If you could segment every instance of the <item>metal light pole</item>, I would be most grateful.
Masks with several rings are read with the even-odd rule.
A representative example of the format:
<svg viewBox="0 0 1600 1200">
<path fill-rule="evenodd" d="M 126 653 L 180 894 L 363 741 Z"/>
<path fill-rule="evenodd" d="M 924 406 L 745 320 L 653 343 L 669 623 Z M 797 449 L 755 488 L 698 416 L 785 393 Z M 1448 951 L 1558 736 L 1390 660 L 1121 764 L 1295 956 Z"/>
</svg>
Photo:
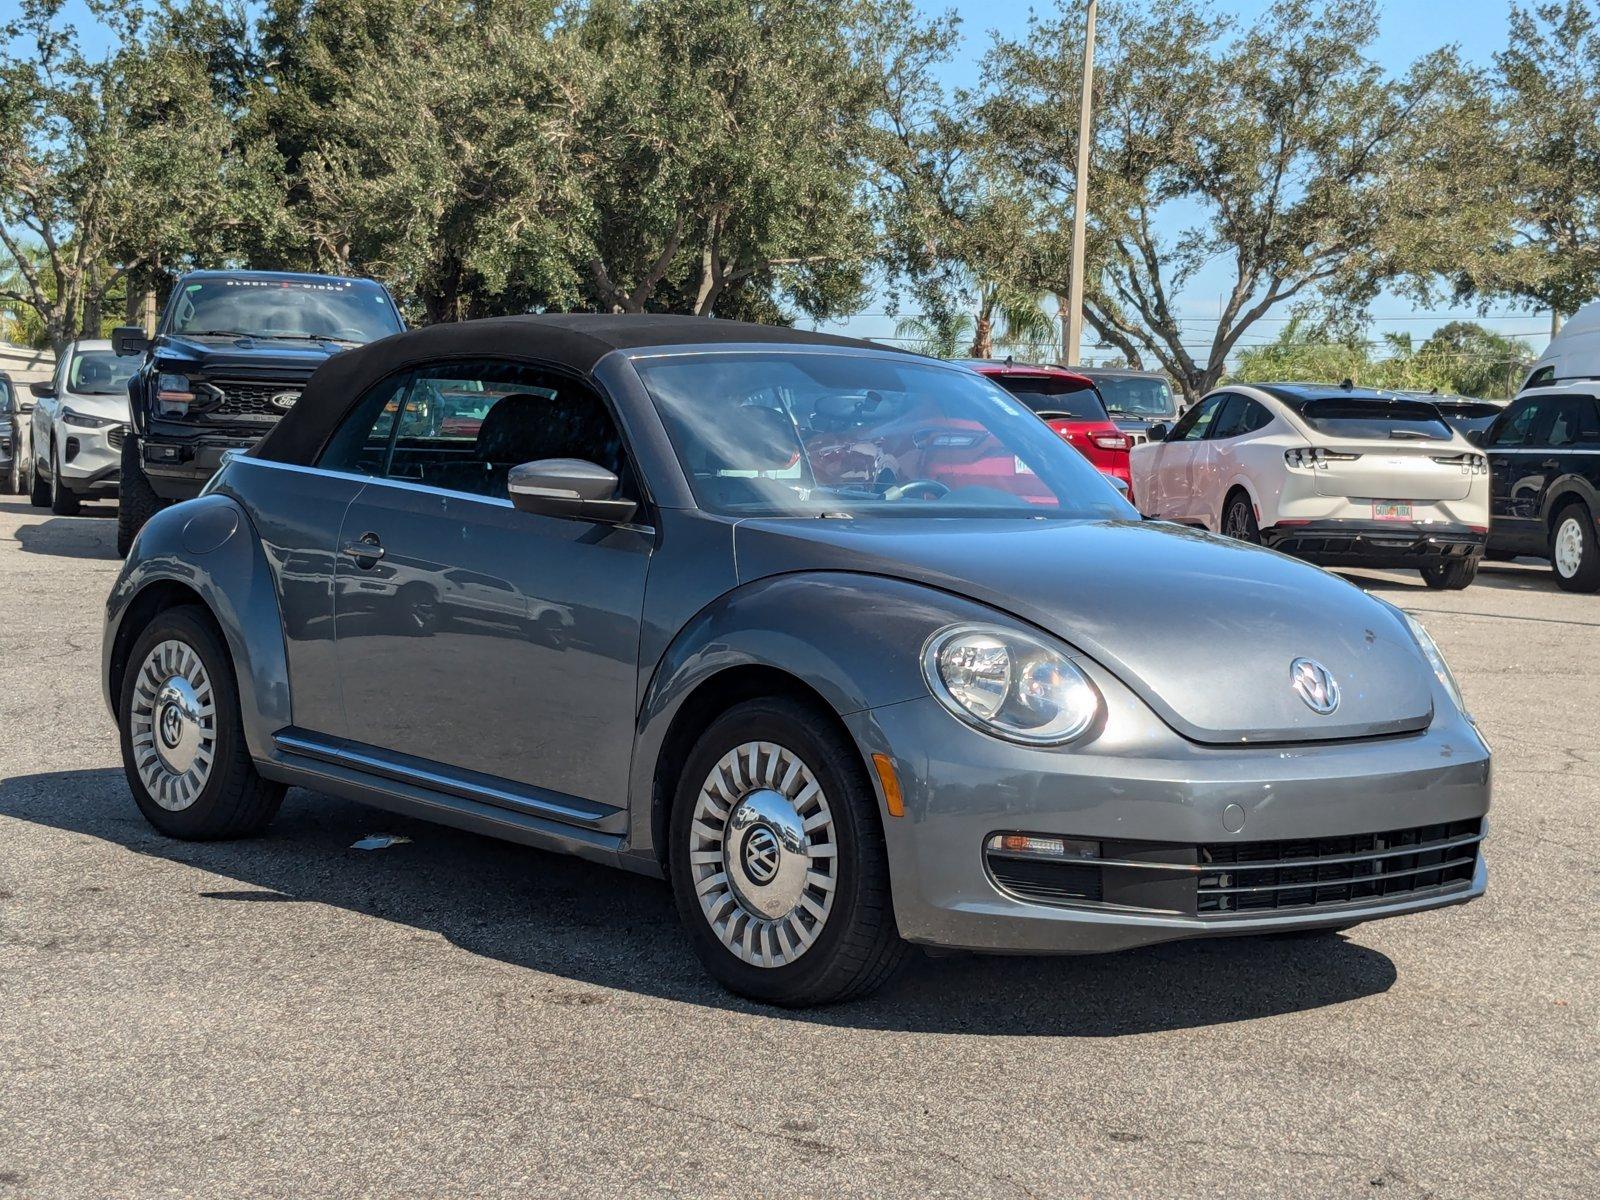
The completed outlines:
<svg viewBox="0 0 1600 1200">
<path fill-rule="evenodd" d="M 1097 0 L 1088 0 L 1080 112 L 1071 269 L 1067 310 L 1063 323 L 1065 331 L 1063 351 L 1064 362 L 1070 366 L 1079 364 L 1082 335 L 1087 207 L 1087 188 L 1090 158 L 1093 69 Z"/>
</svg>

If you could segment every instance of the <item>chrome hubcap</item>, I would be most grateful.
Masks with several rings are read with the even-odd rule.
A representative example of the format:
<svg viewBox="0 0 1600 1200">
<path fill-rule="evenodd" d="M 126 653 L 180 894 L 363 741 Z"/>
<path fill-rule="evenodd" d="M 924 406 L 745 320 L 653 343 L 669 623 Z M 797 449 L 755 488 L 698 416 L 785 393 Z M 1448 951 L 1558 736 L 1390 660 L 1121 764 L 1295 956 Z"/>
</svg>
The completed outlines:
<svg viewBox="0 0 1600 1200">
<path fill-rule="evenodd" d="M 837 881 L 837 852 L 831 808 L 809 768 L 789 750 L 770 742 L 748 742 L 728 752 L 707 777 L 697 797 L 691 833 L 690 868 L 703 914 L 718 939 L 739 958 L 755 966 L 776 967 L 794 961 L 812 945 L 830 915 Z"/>
<path fill-rule="evenodd" d="M 198 654 L 183 641 L 166 640 L 153 647 L 137 672 L 131 708 L 131 732 L 136 769 L 151 798 L 163 808 L 179 812 L 193 804 L 208 781 L 216 749 L 215 698 L 211 682 Z"/>
<path fill-rule="evenodd" d="M 1572 578 L 1581 567 L 1583 545 L 1583 533 L 1578 517 L 1567 517 L 1558 528 L 1554 545 L 1554 558 L 1556 567 L 1564 578 Z"/>
</svg>

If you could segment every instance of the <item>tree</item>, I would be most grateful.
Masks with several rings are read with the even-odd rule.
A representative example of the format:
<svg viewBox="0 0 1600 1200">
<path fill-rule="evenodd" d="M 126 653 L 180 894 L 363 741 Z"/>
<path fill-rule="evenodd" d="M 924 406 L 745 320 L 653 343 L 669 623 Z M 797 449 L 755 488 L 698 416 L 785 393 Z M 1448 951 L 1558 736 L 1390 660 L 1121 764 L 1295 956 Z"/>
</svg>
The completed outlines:
<svg viewBox="0 0 1600 1200">
<path fill-rule="evenodd" d="M 1085 288 L 1087 325 L 1132 363 L 1154 358 L 1192 399 L 1215 385 L 1244 333 L 1276 306 L 1309 299 L 1357 310 L 1386 282 L 1413 268 L 1409 253 L 1430 230 L 1462 217 L 1438 167 L 1439 139 L 1456 137 L 1472 93 L 1470 77 L 1446 51 L 1423 58 L 1399 79 L 1387 78 L 1366 52 L 1377 31 L 1371 0 L 1279 0 L 1247 31 L 1188 0 L 1157 0 L 1145 11 L 1116 6 L 1104 12 L 1097 58 L 1095 142 L 1092 151 L 1090 268 Z M 1061 100 L 1077 93 L 1082 44 L 1080 18 L 1064 8 L 1056 19 L 1035 19 L 1025 39 L 998 42 L 987 60 L 989 81 L 978 110 L 985 136 L 1054 203 L 1054 219 L 1040 236 L 1059 243 L 1070 220 L 1077 110 Z M 1197 338 L 1186 333 L 1178 296 L 1203 267 L 1225 263 L 1232 277 L 1211 330 Z M 1192 214 L 1189 225 L 1170 238 L 1159 231 Z M 1066 291 L 1064 270 L 1050 286 Z"/>
<path fill-rule="evenodd" d="M 0 30 L 0 267 L 21 281 L 0 298 L 34 310 L 51 345 L 58 350 L 80 334 L 99 335 L 109 302 L 126 290 L 128 275 L 154 264 L 193 255 L 215 244 L 260 176 L 239 168 L 229 116 L 214 103 L 207 63 L 200 53 L 174 39 L 162 19 L 150 20 L 139 0 L 105 0 L 95 9 L 112 27 L 115 48 L 98 59 L 83 53 L 74 27 L 60 21 L 61 0 L 25 0 L 19 15 Z"/>
<path fill-rule="evenodd" d="M 1492 235 L 1464 248 L 1466 253 L 1440 265 L 1456 286 L 1457 297 L 1508 297 L 1561 316 L 1600 294 L 1600 20 L 1587 0 L 1569 0 L 1532 7 L 1512 6 L 1507 48 L 1495 56 L 1491 79 L 1495 109 L 1472 153 L 1480 189 L 1491 189 L 1506 219 Z"/>
</svg>

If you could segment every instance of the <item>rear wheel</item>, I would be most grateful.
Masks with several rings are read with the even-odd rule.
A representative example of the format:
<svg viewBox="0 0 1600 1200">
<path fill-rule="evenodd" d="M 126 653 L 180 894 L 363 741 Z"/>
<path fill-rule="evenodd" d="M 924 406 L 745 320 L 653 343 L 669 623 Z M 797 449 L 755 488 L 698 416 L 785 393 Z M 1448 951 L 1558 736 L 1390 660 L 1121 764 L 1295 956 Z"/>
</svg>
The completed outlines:
<svg viewBox="0 0 1600 1200">
<path fill-rule="evenodd" d="M 908 951 L 896 929 L 890 900 L 887 856 L 875 798 L 855 749 L 814 709 L 787 698 L 761 698 L 738 705 L 714 721 L 694 747 L 678 786 L 669 838 L 669 868 L 678 908 L 699 957 L 709 973 L 729 989 L 759 1001 L 796 1006 L 836 1002 L 869 992 L 888 980 Z"/>
<path fill-rule="evenodd" d="M 125 773 L 137 805 L 153 826 L 171 837 L 194 840 L 232 838 L 260 832 L 277 813 L 285 788 L 258 775 L 245 744 L 234 675 L 227 650 L 203 610 L 190 605 L 161 610 L 135 641 L 121 687 L 118 714 Z"/>
<path fill-rule="evenodd" d="M 1559 512 L 1552 527 L 1550 543 L 1550 558 L 1559 586 L 1568 591 L 1589 593 L 1600 589 L 1600 554 L 1594 516 L 1582 501 L 1576 501 Z"/>
<path fill-rule="evenodd" d="M 1221 531 L 1227 536 L 1254 544 L 1261 544 L 1261 536 L 1253 506 L 1248 495 L 1242 491 L 1236 491 L 1231 495 L 1225 508 Z"/>
<path fill-rule="evenodd" d="M 1480 560 L 1470 558 L 1427 564 L 1420 568 L 1422 578 L 1429 588 L 1444 590 L 1458 590 L 1466 588 L 1474 581 Z"/>
<path fill-rule="evenodd" d="M 52 445 L 51 456 L 50 506 L 52 514 L 67 516 L 79 515 L 80 510 L 80 499 L 64 482 L 61 475 L 59 450 Z"/>
<path fill-rule="evenodd" d="M 29 498 L 33 507 L 44 508 L 50 506 L 51 500 L 49 485 L 42 475 L 39 461 L 34 457 Z"/>
<path fill-rule="evenodd" d="M 125 438 L 121 453 L 117 539 L 117 553 L 126 558 L 138 533 L 151 517 L 165 505 L 162 499 L 155 493 L 142 469 L 136 438 L 130 434 Z"/>
</svg>

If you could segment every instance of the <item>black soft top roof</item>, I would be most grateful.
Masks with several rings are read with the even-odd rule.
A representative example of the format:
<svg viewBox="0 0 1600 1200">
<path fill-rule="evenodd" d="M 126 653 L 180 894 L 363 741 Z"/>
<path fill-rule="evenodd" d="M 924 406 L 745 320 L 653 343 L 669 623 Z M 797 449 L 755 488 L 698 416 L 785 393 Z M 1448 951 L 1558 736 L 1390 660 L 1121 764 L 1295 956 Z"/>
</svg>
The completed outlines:
<svg viewBox="0 0 1600 1200">
<path fill-rule="evenodd" d="M 397 334 L 335 355 L 317 369 L 308 382 L 300 400 L 250 452 L 254 457 L 309 466 L 351 407 L 374 384 L 398 370 L 437 358 L 506 357 L 533 360 L 586 375 L 611 352 L 645 347 L 768 343 L 868 348 L 896 354 L 894 349 L 838 336 L 783 327 L 665 314 L 577 314 L 512 316 L 430 326 Z"/>
</svg>

